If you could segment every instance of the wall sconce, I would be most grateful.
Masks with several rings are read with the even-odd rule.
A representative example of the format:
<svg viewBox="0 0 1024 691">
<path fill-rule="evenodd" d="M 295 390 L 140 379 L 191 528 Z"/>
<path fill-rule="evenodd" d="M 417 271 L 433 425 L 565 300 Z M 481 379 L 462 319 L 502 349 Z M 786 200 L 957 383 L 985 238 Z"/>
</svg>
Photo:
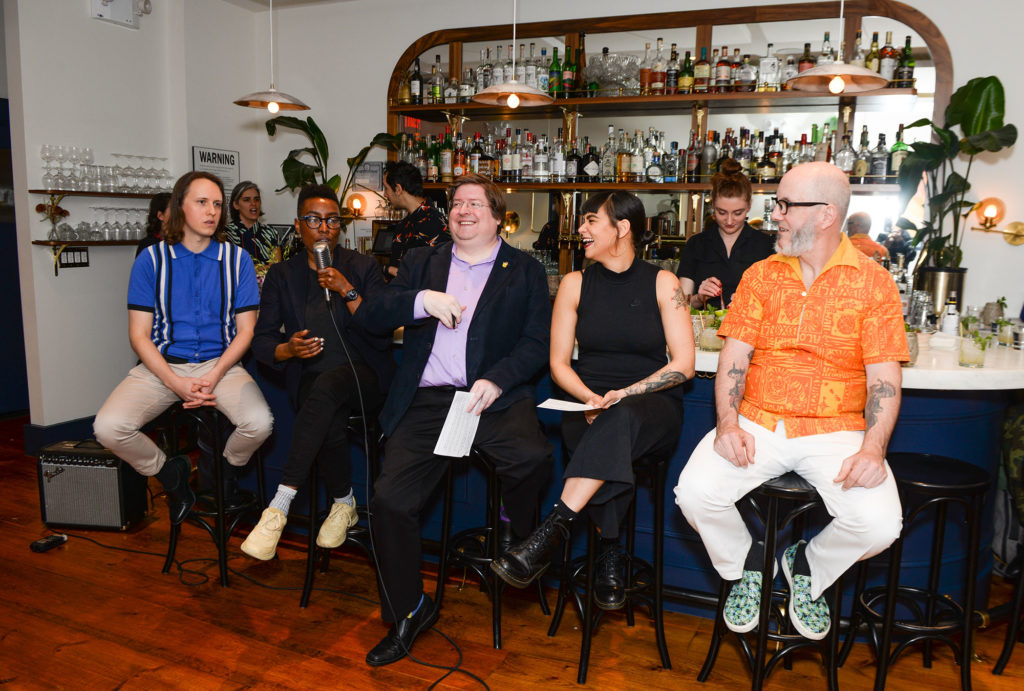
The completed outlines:
<svg viewBox="0 0 1024 691">
<path fill-rule="evenodd" d="M 353 216 L 361 218 L 366 208 L 366 200 L 364 196 L 358 193 L 353 193 L 348 196 L 346 202 L 346 206 Z"/>
<path fill-rule="evenodd" d="M 502 232 L 506 233 L 506 237 L 517 232 L 520 227 L 520 215 L 515 211 L 507 211 L 505 217 L 502 227 Z"/>
<path fill-rule="evenodd" d="M 975 216 L 980 225 L 971 229 L 980 231 L 1001 233 L 1005 242 L 1016 246 L 1024 244 L 1024 222 L 1010 222 L 1004 230 L 996 227 L 1005 215 L 1005 205 L 1001 199 L 990 197 L 978 202 L 974 209 Z"/>
</svg>

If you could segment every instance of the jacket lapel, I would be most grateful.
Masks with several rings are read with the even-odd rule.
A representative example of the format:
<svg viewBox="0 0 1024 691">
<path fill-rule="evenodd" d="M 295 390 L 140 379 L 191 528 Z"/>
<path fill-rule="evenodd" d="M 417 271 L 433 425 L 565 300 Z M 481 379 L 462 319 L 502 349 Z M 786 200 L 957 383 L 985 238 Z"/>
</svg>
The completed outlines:
<svg viewBox="0 0 1024 691">
<path fill-rule="evenodd" d="M 307 286 L 307 278 L 306 273 L 308 269 L 306 255 L 304 254 L 289 261 L 288 282 L 288 293 L 292 302 L 293 313 L 296 317 L 300 330 L 306 327 L 304 323 Z"/>
<path fill-rule="evenodd" d="M 446 291 L 451 262 L 453 247 L 453 243 L 446 243 L 434 249 L 427 266 L 426 284 L 429 289 L 441 292 Z"/>
<path fill-rule="evenodd" d="M 502 290 L 514 274 L 519 260 L 518 253 L 501 239 L 501 246 L 496 257 L 495 261 L 476 308 L 476 314 L 480 313 Z"/>
</svg>

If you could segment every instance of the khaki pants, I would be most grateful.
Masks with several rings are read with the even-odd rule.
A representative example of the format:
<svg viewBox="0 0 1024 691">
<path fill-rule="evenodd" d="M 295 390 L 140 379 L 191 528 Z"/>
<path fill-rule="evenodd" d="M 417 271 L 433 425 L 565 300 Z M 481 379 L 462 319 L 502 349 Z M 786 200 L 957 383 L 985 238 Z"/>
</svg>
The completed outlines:
<svg viewBox="0 0 1024 691">
<path fill-rule="evenodd" d="M 138 364 L 112 392 L 95 417 L 94 432 L 96 439 L 144 476 L 154 476 L 164 464 L 167 455 L 139 430 L 180 399 L 143 364 Z M 224 456 L 231 465 L 243 466 L 272 432 L 273 417 L 256 383 L 241 365 L 235 365 L 228 370 L 214 389 L 217 410 L 224 414 L 235 427 L 224 448 Z M 176 374 L 185 377 L 200 377 L 213 368 L 218 360 L 210 360 L 205 362 L 169 365 Z"/>
</svg>

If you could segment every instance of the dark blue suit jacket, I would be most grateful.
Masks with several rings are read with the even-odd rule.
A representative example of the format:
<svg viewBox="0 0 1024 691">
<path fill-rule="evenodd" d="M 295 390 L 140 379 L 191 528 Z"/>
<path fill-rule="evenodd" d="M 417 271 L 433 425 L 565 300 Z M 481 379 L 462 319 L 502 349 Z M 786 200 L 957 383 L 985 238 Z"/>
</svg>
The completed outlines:
<svg viewBox="0 0 1024 691">
<path fill-rule="evenodd" d="M 297 407 L 298 392 L 302 371 L 302 359 L 295 358 L 276 363 L 273 352 L 279 344 L 287 341 L 293 333 L 306 328 L 305 313 L 310 271 L 305 251 L 284 262 L 273 265 L 268 272 L 262 289 L 260 307 L 252 347 L 257 360 L 276 369 L 284 369 L 287 387 L 293 407 Z M 352 316 L 341 296 L 332 293 L 332 310 L 347 343 L 356 349 L 363 360 L 376 374 L 381 391 L 386 392 L 393 378 L 395 366 L 391 351 L 392 336 L 372 333 L 366 327 L 364 315 L 367 302 L 386 288 L 379 266 L 374 259 L 347 249 L 335 247 L 331 265 L 345 276 L 363 298 L 363 302 Z"/>
<path fill-rule="evenodd" d="M 496 384 L 504 392 L 487 410 L 498 411 L 521 399 L 534 396 L 531 380 L 548 362 L 551 306 L 545 273 L 539 262 L 502 241 L 494 266 L 486 283 L 470 324 L 467 339 L 466 368 L 469 387 L 478 379 L 486 379 Z M 380 416 L 383 431 L 390 436 L 411 404 L 433 346 L 438 320 L 432 317 L 415 320 L 413 314 L 416 295 L 424 289 L 445 292 L 452 257 L 453 243 L 413 249 L 404 256 L 399 273 L 383 293 L 364 303 L 358 312 L 366 311 L 366 323 L 379 332 L 389 334 L 398 326 L 405 326 L 402 360 Z"/>
</svg>

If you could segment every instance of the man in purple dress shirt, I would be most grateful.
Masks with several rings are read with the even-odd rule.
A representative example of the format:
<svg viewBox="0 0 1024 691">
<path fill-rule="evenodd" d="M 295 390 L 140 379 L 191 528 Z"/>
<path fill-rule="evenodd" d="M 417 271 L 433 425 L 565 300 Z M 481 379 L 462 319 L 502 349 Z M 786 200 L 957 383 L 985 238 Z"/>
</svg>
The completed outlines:
<svg viewBox="0 0 1024 691">
<path fill-rule="evenodd" d="M 449 228 L 454 242 L 411 250 L 404 256 L 399 273 L 382 294 L 363 304 L 368 322 L 385 333 L 404 325 L 403 358 L 379 419 L 388 438 L 380 476 L 376 479 L 371 506 L 373 536 L 379 570 L 382 618 L 392 624 L 390 631 L 366 656 L 368 665 L 379 666 L 399 660 L 409 652 L 417 635 L 431 627 L 437 618 L 436 606 L 423 591 L 421 575 L 420 516 L 448 467 L 449 460 L 432 453 L 456 391 L 470 391 L 469 409 L 481 416 L 474 444 L 495 463 L 501 482 L 504 507 L 516 537 L 528 536 L 535 518 L 541 488 L 548 482 L 552 462 L 551 449 L 537 421 L 532 379 L 547 363 L 551 311 L 545 273 L 540 263 L 502 241 L 498 231 L 506 213 L 502 192 L 485 177 L 471 174 L 458 178 L 449 191 L 450 205 Z"/>
</svg>

